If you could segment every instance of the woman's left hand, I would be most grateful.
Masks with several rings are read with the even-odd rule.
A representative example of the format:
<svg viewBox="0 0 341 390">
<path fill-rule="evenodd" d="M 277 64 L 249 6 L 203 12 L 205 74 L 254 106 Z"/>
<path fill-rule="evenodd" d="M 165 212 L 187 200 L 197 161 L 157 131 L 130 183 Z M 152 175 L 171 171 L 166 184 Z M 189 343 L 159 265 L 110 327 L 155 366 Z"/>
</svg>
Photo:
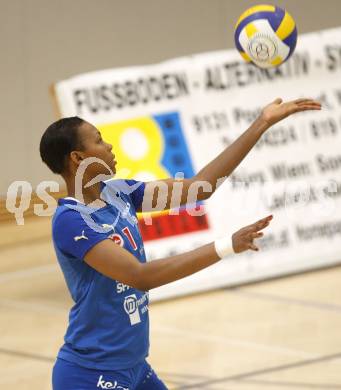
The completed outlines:
<svg viewBox="0 0 341 390">
<path fill-rule="evenodd" d="M 315 100 L 311 99 L 302 98 L 287 102 L 283 103 L 282 98 L 277 98 L 271 103 L 264 107 L 260 116 L 260 117 L 269 127 L 280 121 L 285 118 L 295 113 L 310 110 L 321 110 L 321 104 Z"/>
</svg>

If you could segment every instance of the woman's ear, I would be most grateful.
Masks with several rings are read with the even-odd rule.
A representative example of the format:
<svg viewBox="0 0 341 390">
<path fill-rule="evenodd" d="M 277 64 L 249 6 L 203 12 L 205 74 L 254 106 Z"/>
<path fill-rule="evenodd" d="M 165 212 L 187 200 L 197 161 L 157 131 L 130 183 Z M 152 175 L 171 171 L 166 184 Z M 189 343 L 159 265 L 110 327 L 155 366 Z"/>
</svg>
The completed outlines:
<svg viewBox="0 0 341 390">
<path fill-rule="evenodd" d="M 79 166 L 80 164 L 84 158 L 83 153 L 78 151 L 72 151 L 69 156 L 70 156 L 71 161 L 76 165 Z"/>
</svg>

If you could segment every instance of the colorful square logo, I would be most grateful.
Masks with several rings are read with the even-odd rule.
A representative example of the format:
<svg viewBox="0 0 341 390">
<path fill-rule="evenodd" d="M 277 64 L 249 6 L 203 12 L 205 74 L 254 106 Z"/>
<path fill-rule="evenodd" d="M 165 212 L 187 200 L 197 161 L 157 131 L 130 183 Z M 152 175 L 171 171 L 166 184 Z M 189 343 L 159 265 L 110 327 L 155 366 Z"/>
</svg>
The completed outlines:
<svg viewBox="0 0 341 390">
<path fill-rule="evenodd" d="M 145 181 L 163 179 L 174 177 L 180 173 L 186 178 L 194 176 L 193 165 L 181 124 L 180 117 L 177 111 L 163 114 L 141 117 L 98 126 L 104 139 L 113 145 L 113 150 L 116 156 L 117 164 L 117 173 L 121 170 L 128 172 L 128 178 Z M 153 221 L 151 225 L 146 225 L 143 219 L 139 218 L 140 228 L 144 241 L 208 229 L 208 221 L 206 215 L 198 216 L 190 215 L 185 208 L 179 209 L 179 215 L 169 215 L 169 211 L 152 213 Z M 195 208 L 199 207 L 198 203 Z"/>
</svg>

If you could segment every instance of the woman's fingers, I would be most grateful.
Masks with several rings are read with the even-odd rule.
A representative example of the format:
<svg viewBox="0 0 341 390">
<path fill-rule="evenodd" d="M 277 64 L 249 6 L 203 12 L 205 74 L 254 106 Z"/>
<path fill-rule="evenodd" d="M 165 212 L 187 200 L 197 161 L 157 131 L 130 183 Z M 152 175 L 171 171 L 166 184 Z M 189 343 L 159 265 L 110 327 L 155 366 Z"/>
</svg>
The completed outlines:
<svg viewBox="0 0 341 390">
<path fill-rule="evenodd" d="M 250 225 L 243 228 L 238 231 L 233 235 L 236 247 L 237 247 L 236 253 L 242 252 L 249 249 L 251 250 L 258 251 L 259 249 L 254 243 L 253 241 L 264 236 L 264 233 L 260 231 L 269 225 L 274 216 L 270 215 Z"/>
<path fill-rule="evenodd" d="M 260 220 L 254 224 L 254 231 L 258 231 L 263 229 L 268 226 L 270 222 L 273 218 L 273 216 L 271 215 Z"/>
<path fill-rule="evenodd" d="M 321 106 L 321 103 L 311 98 L 301 98 L 297 99 L 293 101 L 292 102 L 298 105 L 307 104 L 312 104 L 316 105 L 314 104 Z"/>
<path fill-rule="evenodd" d="M 313 100 L 314 99 L 306 98 L 297 98 L 299 99 L 295 99 L 293 102 L 297 104 L 301 104 L 300 103 Z"/>
<path fill-rule="evenodd" d="M 252 240 L 255 239 L 259 238 L 264 236 L 264 233 L 262 232 L 254 232 L 252 233 L 251 233 L 250 237 Z"/>
<path fill-rule="evenodd" d="M 259 251 L 259 249 L 254 243 L 250 243 L 248 247 L 250 247 L 248 248 L 255 251 Z"/>
<path fill-rule="evenodd" d="M 267 227 L 273 218 L 272 214 L 268 216 L 244 228 L 247 233 L 257 232 L 258 231 L 262 230 Z"/>
<path fill-rule="evenodd" d="M 292 109 L 294 109 L 294 112 L 298 112 L 308 110 L 319 110 L 322 108 L 321 103 L 312 99 L 298 99 L 294 101 L 290 103 L 289 103 Z"/>
<path fill-rule="evenodd" d="M 322 107 L 320 102 L 316 101 L 316 100 L 304 98 L 300 98 L 283 104 L 283 106 L 285 106 L 287 111 L 287 115 L 290 115 L 294 113 L 310 110 L 321 110 Z"/>
</svg>

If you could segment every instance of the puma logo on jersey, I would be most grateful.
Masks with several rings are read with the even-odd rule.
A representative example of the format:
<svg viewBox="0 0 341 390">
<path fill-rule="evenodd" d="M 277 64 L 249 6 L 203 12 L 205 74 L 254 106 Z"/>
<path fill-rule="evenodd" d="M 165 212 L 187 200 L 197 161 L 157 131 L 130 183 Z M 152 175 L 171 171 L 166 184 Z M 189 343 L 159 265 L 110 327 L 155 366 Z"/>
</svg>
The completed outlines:
<svg viewBox="0 0 341 390">
<path fill-rule="evenodd" d="M 82 234 L 81 236 L 76 236 L 74 237 L 74 241 L 76 241 L 76 242 L 82 239 L 88 240 L 88 236 L 87 238 L 84 234 L 84 230 L 83 229 Z"/>
<path fill-rule="evenodd" d="M 107 224 L 105 223 L 101 224 L 103 228 L 107 230 L 108 229 L 114 231 L 115 231 L 115 228 L 118 222 L 120 215 L 117 215 L 117 216 L 113 222 L 112 224 Z"/>
<path fill-rule="evenodd" d="M 115 226 L 114 225 L 106 224 L 102 224 L 102 226 L 104 229 L 108 229 L 115 230 L 114 228 Z"/>
</svg>

